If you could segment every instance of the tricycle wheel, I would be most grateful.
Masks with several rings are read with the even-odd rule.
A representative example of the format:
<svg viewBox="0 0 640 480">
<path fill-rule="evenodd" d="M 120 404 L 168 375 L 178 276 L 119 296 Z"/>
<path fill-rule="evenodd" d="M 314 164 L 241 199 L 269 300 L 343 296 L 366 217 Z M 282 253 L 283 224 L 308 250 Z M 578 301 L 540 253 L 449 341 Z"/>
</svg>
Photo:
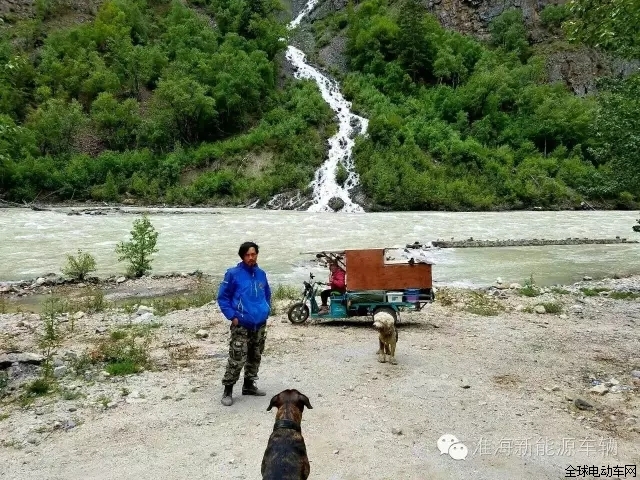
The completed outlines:
<svg viewBox="0 0 640 480">
<path fill-rule="evenodd" d="M 288 319 L 292 322 L 290 323 L 299 324 L 303 323 L 309 318 L 309 309 L 307 305 L 301 302 L 293 305 L 289 308 L 288 313 Z"/>
<path fill-rule="evenodd" d="M 394 320 L 394 324 L 398 323 L 397 313 L 393 308 L 389 307 L 377 307 L 373 312 L 373 314 L 374 320 L 376 315 L 383 312 L 388 314 L 392 316 Z"/>
</svg>

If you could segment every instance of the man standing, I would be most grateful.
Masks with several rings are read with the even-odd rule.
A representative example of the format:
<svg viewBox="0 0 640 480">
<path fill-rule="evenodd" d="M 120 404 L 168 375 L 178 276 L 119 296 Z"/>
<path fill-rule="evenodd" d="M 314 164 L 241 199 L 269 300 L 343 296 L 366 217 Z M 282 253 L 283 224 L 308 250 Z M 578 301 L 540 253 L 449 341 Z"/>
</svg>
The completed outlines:
<svg viewBox="0 0 640 480">
<path fill-rule="evenodd" d="M 225 374 L 222 380 L 224 391 L 221 403 L 227 407 L 233 404 L 232 392 L 234 384 L 238 381 L 242 369 L 244 366 L 244 382 L 241 394 L 265 396 L 266 392 L 259 389 L 255 385 L 266 338 L 266 322 L 270 312 L 271 293 L 265 272 L 257 266 L 258 246 L 252 242 L 245 242 L 240 247 L 238 253 L 242 261 L 227 271 L 219 289 L 217 300 L 223 314 L 231 322 L 229 356 Z"/>
</svg>

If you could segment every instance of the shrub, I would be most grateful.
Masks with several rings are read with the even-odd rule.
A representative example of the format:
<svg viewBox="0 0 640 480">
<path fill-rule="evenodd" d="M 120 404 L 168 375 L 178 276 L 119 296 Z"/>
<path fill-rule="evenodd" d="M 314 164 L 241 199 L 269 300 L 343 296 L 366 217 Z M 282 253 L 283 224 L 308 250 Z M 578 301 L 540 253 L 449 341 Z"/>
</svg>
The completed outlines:
<svg viewBox="0 0 640 480">
<path fill-rule="evenodd" d="M 51 382 L 45 378 L 38 378 L 33 381 L 27 385 L 26 389 L 28 393 L 34 396 L 39 396 L 46 395 L 50 390 L 52 386 Z"/>
<path fill-rule="evenodd" d="M 116 252 L 118 255 L 118 261 L 128 261 L 129 265 L 127 273 L 132 276 L 140 277 L 151 270 L 151 255 L 159 250 L 155 248 L 158 235 L 150 221 L 146 215 L 141 219 L 134 221 L 133 228 L 131 232 L 132 240 L 127 242 L 119 242 L 116 248 Z"/>
<path fill-rule="evenodd" d="M 1 371 L 0 374 L 0 398 L 4 397 L 5 396 L 9 381 L 8 374 L 6 371 Z"/>
<path fill-rule="evenodd" d="M 603 287 L 589 288 L 583 287 L 585 288 L 580 288 L 580 291 L 586 296 L 598 296 L 601 294 L 600 293 L 609 291 L 611 289 Z"/>
<path fill-rule="evenodd" d="M 566 5 L 548 5 L 540 12 L 540 18 L 542 25 L 548 28 L 553 27 L 557 28 L 561 26 L 564 21 L 570 16 L 570 12 Z"/>
<path fill-rule="evenodd" d="M 476 292 L 472 292 L 470 300 L 467 302 L 466 311 L 477 315 L 488 316 L 495 316 L 505 310 L 504 306 L 496 300 L 481 293 Z"/>
<path fill-rule="evenodd" d="M 112 375 L 126 375 L 136 373 L 146 368 L 150 365 L 149 349 L 151 340 L 150 329 L 146 328 L 132 328 L 127 331 L 123 330 L 114 331 L 109 338 L 102 341 L 90 355 L 93 363 L 102 362 L 106 363 L 105 370 Z"/>
<path fill-rule="evenodd" d="M 562 310 L 562 306 L 560 303 L 556 302 L 545 302 L 540 304 L 544 306 L 546 313 L 550 313 L 555 314 L 560 313 Z"/>
<path fill-rule="evenodd" d="M 541 295 L 540 288 L 536 285 L 532 275 L 531 275 L 529 279 L 524 282 L 524 287 L 518 290 L 519 294 L 529 297 L 533 297 Z"/>
<path fill-rule="evenodd" d="M 79 249 L 77 256 L 67 254 L 67 265 L 62 269 L 62 273 L 76 280 L 84 280 L 88 273 L 96 270 L 96 262 L 94 256 Z"/>
</svg>

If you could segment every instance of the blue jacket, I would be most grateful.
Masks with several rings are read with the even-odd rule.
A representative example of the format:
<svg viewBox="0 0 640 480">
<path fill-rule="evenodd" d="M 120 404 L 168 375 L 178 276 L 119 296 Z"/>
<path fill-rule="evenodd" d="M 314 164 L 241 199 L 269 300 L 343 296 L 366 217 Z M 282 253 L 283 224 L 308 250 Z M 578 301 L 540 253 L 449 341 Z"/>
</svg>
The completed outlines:
<svg viewBox="0 0 640 480">
<path fill-rule="evenodd" d="M 241 262 L 226 271 L 224 279 L 219 288 L 217 300 L 223 314 L 229 320 L 238 319 L 240 325 L 255 332 L 265 324 L 270 312 L 271 293 L 265 272 L 257 266 L 251 267 Z"/>
</svg>

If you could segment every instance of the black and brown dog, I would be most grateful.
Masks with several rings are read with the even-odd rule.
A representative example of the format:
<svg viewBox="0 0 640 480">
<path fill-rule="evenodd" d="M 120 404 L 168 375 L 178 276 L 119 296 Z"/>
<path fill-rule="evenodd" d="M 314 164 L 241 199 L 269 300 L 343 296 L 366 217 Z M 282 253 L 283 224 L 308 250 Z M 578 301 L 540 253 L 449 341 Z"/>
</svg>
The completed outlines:
<svg viewBox="0 0 640 480">
<path fill-rule="evenodd" d="M 301 425 L 302 413 L 305 406 L 312 410 L 308 397 L 294 389 L 287 389 L 274 396 L 271 400 L 266 411 L 270 411 L 273 407 L 277 407 L 276 420 L 263 457 L 261 471 L 263 480 L 306 480 L 311 472 L 305 444 L 301 431 Z"/>
</svg>

